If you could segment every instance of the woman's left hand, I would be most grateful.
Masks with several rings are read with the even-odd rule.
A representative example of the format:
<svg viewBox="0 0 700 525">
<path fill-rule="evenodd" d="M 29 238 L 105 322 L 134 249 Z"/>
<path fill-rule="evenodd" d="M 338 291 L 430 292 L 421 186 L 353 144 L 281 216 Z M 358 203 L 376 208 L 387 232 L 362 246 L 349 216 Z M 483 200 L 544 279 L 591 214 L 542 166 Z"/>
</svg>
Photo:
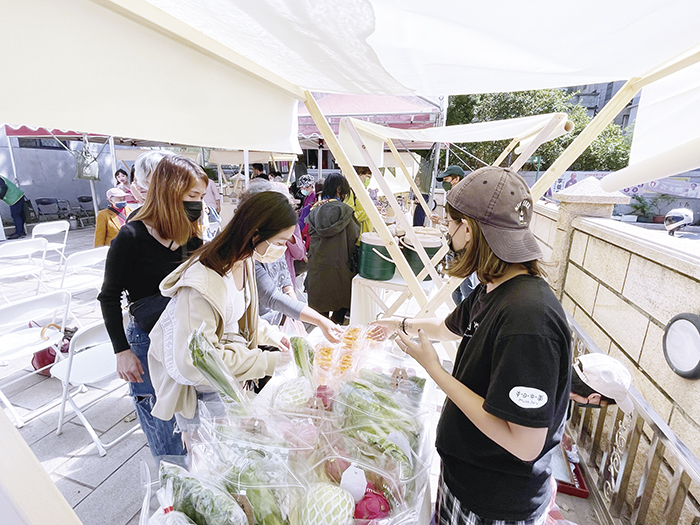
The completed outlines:
<svg viewBox="0 0 700 525">
<path fill-rule="evenodd" d="M 397 345 L 405 352 L 412 357 L 425 369 L 430 373 L 431 369 L 435 366 L 442 367 L 440 363 L 438 355 L 432 344 L 423 330 L 418 330 L 419 342 L 413 340 L 408 336 L 400 331 L 397 332 L 398 336 Z"/>
</svg>

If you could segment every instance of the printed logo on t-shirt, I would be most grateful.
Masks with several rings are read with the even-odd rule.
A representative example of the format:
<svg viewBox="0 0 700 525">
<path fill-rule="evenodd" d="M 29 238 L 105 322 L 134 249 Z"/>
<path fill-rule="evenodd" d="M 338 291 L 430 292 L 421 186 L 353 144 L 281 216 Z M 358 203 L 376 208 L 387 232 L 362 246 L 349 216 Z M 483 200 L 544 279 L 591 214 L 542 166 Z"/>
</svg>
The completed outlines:
<svg viewBox="0 0 700 525">
<path fill-rule="evenodd" d="M 522 408 L 530 409 L 534 409 L 542 407 L 547 403 L 548 397 L 546 393 L 536 388 L 521 386 L 516 386 L 510 390 L 509 395 L 510 399 L 517 405 Z"/>
</svg>

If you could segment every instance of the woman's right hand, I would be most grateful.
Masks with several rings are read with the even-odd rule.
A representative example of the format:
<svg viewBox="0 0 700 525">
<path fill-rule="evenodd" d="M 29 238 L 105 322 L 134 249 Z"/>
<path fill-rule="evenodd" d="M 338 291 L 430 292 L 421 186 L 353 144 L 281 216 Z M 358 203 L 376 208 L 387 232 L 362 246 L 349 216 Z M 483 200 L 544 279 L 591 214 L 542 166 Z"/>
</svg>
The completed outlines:
<svg viewBox="0 0 700 525">
<path fill-rule="evenodd" d="M 371 330 L 370 332 L 373 339 L 380 341 L 399 331 L 402 320 L 402 318 L 394 317 L 389 317 L 387 318 L 377 320 L 370 323 Z"/>
<path fill-rule="evenodd" d="M 143 381 L 142 376 L 145 374 L 139 358 L 129 349 L 116 354 L 117 360 L 117 371 L 120 378 L 126 381 L 142 383 Z"/>
</svg>

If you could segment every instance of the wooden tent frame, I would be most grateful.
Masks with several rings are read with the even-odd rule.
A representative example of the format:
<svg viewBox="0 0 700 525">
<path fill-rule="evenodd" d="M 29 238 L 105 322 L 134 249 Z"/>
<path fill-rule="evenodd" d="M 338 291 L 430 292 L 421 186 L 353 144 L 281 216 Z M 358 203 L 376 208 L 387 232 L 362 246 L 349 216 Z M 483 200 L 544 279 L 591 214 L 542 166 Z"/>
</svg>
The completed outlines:
<svg viewBox="0 0 700 525">
<path fill-rule="evenodd" d="M 342 118 L 340 124 L 349 134 L 377 183 L 387 199 L 397 218 L 397 225 L 406 231 L 406 237 L 410 240 L 424 267 L 419 274 L 415 275 L 399 246 L 398 246 L 348 157 L 311 93 L 306 91 L 306 104 L 328 147 L 334 156 L 394 262 L 407 287 L 391 305 L 387 305 L 373 292 L 369 296 L 384 309 L 382 316 L 392 316 L 407 298 L 415 298 L 420 308 L 417 318 L 424 318 L 433 315 L 439 306 L 445 303 L 454 308 L 451 294 L 464 279 L 453 276 L 446 280 L 440 277 L 435 269 L 435 265 L 440 262 L 449 249 L 444 239 L 438 252 L 431 258 L 419 241 L 415 232 L 385 180 L 375 160 L 370 153 L 362 137 L 360 130 L 386 142 L 397 164 L 406 178 L 420 205 L 429 217 L 431 211 L 400 156 L 391 138 L 380 131 L 391 129 L 364 123 L 349 117 Z M 499 162 L 519 143 L 526 143 L 522 151 L 515 160 L 513 167 L 517 170 L 542 143 L 548 140 L 555 129 L 566 122 L 566 114 L 554 114 L 550 120 L 536 131 L 525 136 L 514 138 L 501 156 Z M 430 298 L 420 284 L 429 275 L 438 291 Z"/>
</svg>

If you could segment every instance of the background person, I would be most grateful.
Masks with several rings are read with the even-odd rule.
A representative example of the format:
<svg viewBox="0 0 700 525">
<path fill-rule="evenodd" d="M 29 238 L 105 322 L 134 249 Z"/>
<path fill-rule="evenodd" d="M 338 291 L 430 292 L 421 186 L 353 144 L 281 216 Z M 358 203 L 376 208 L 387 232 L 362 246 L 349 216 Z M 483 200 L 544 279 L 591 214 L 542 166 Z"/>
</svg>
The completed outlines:
<svg viewBox="0 0 700 525">
<path fill-rule="evenodd" d="M 210 208 L 215 209 L 217 213 L 221 213 L 221 196 L 217 184 L 213 180 L 209 179 L 207 186 L 207 190 L 204 197 L 204 203 Z"/>
<path fill-rule="evenodd" d="M 360 226 L 354 216 L 352 208 L 343 202 L 350 191 L 349 183 L 342 174 L 331 173 L 323 184 L 322 200 L 313 207 L 307 219 L 310 242 L 308 254 L 308 269 L 305 283 L 310 307 L 328 317 L 332 310 L 331 319 L 341 326 L 350 307 L 352 280 L 356 272 L 354 260 L 360 230 Z"/>
<path fill-rule="evenodd" d="M 157 400 L 152 414 L 166 420 L 176 414 L 180 428 L 185 432 L 192 425 L 198 425 L 197 401 L 218 401 L 218 395 L 212 393 L 212 388 L 193 364 L 186 343 L 191 332 L 203 325 L 205 336 L 217 350 L 231 374 L 240 381 L 262 378 L 271 375 L 276 367 L 290 362 L 289 342 L 285 336 L 259 317 L 254 261 L 264 261 L 281 256 L 285 245 L 296 224 L 296 215 L 287 198 L 278 192 L 261 192 L 241 202 L 231 221 L 221 233 L 168 276 L 161 285 L 161 292 L 172 299 L 153 331 L 149 359 Z M 267 352 L 260 349 L 259 345 L 275 345 L 283 352 Z"/>
<path fill-rule="evenodd" d="M 25 228 L 25 215 L 24 204 L 26 199 L 23 191 L 15 184 L 3 176 L 0 176 L 0 199 L 10 206 L 11 216 L 14 223 L 15 231 L 8 239 L 16 239 L 26 237 Z"/>
<path fill-rule="evenodd" d="M 252 174 L 251 179 L 262 178 L 266 180 L 269 180 L 269 176 L 265 174 L 264 169 L 264 167 L 262 163 L 253 163 L 251 166 L 252 170 Z"/>
<path fill-rule="evenodd" d="M 134 162 L 133 170 L 134 174 L 130 190 L 139 205 L 145 203 L 151 177 L 156 167 L 162 158 L 166 156 L 174 156 L 175 154 L 167 150 L 153 150 L 140 154 Z"/>
<path fill-rule="evenodd" d="M 489 522 L 544 524 L 553 490 L 550 465 L 552 454 L 561 441 L 570 389 L 571 359 L 571 336 L 564 311 L 542 275 L 538 261 L 542 255 L 536 240 L 528 228 L 532 213 L 532 199 L 525 181 L 511 170 L 487 166 L 473 172 L 447 194 L 448 232 L 458 257 L 447 270 L 449 274 L 465 278 L 476 270 L 481 285 L 445 319 L 386 319 L 372 323 L 399 334 L 399 346 L 419 362 L 448 396 L 437 429 L 436 445 L 442 464 L 436 507 L 436 524 L 460 525 Z M 443 369 L 430 340 L 446 340 L 461 338 L 452 376 Z"/>
<path fill-rule="evenodd" d="M 135 401 L 136 412 L 147 439 L 152 455 L 157 459 L 165 455 L 181 455 L 185 454 L 181 439 L 174 432 L 175 419 L 164 421 L 153 417 L 151 412 L 156 400 L 149 370 L 147 356 L 150 343 L 149 333 L 167 304 L 159 289 L 160 282 L 201 245 L 198 223 L 202 210 L 202 201 L 208 178 L 197 164 L 186 158 L 173 155 L 162 156 L 150 178 L 146 201 L 111 243 L 106 262 L 103 286 L 98 298 L 101 304 L 103 317 L 117 358 L 117 369 L 120 378 L 130 382 L 130 392 Z M 131 317 L 125 333 L 122 320 L 121 298 L 124 291 L 129 299 Z"/>
<path fill-rule="evenodd" d="M 132 211 L 127 202 L 127 194 L 120 188 L 115 187 L 107 190 L 106 195 L 110 205 L 97 213 L 95 224 L 94 247 L 105 246 L 109 245 L 126 222 L 127 218 Z"/>
<path fill-rule="evenodd" d="M 360 234 L 357 241 L 358 247 L 363 233 L 373 231 L 373 227 L 367 214 L 357 198 L 353 190 L 351 189 L 344 201 L 347 204 L 353 209 L 355 217 L 360 226 Z M 368 187 L 372 177 L 371 170 L 366 166 L 356 166 L 354 168 L 365 187 Z"/>
</svg>

